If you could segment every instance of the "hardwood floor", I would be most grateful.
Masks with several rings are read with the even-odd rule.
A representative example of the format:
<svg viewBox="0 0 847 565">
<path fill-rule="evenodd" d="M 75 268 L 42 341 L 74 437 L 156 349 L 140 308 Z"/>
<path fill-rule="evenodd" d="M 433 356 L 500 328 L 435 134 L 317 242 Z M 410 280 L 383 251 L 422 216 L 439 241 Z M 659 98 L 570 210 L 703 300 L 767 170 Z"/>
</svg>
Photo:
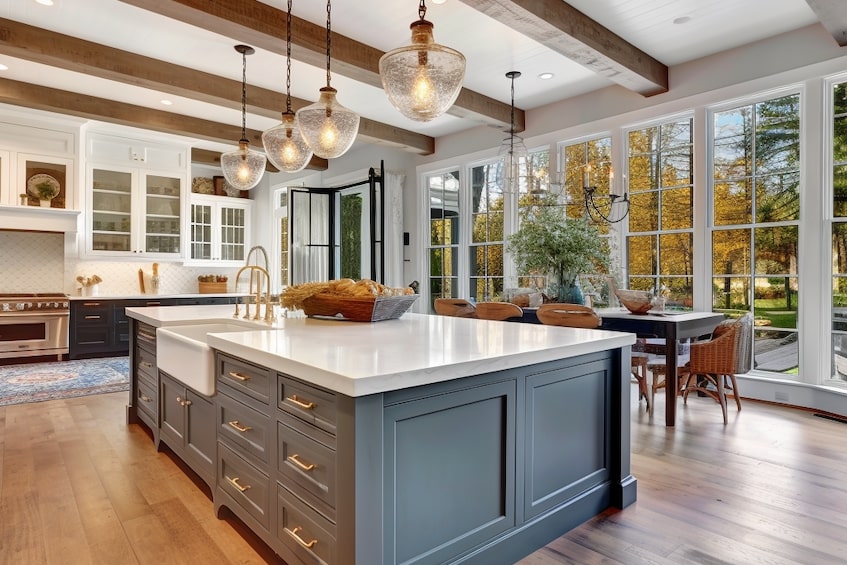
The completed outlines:
<svg viewBox="0 0 847 565">
<path fill-rule="evenodd" d="M 731 406 L 729 423 L 724 427 L 719 409 L 710 399 L 690 398 L 688 407 L 680 407 L 676 429 L 663 426 L 663 402 L 658 398 L 653 423 L 633 399 L 632 469 L 638 480 L 638 502 L 623 511 L 607 511 L 522 560 L 520 565 L 586 564 L 590 563 L 655 564 L 845 563 L 847 539 L 847 424 L 814 416 L 809 412 L 747 401 L 739 414 Z M 216 519 L 208 490 L 166 452 L 157 453 L 143 427 L 125 425 L 126 392 L 0 408 L 0 564 L 101 564 L 274 563 L 274 555 L 234 518 Z"/>
</svg>

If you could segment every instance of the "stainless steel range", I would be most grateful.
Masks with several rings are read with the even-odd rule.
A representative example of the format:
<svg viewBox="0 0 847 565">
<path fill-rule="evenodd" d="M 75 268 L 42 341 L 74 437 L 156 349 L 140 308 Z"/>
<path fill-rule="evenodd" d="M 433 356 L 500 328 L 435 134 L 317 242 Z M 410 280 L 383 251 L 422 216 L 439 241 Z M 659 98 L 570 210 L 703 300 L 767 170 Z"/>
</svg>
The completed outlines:
<svg viewBox="0 0 847 565">
<path fill-rule="evenodd" d="M 0 358 L 11 358 L 56 355 L 59 360 L 68 353 L 69 300 L 67 294 L 55 293 L 31 294 L 20 293 L 6 294 L 0 293 Z"/>
</svg>

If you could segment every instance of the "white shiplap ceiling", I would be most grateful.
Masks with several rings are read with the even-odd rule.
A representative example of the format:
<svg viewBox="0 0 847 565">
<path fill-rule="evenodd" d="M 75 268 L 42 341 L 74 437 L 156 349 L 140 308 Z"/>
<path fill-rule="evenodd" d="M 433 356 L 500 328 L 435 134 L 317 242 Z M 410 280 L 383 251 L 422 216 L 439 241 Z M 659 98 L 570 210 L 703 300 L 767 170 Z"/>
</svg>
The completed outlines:
<svg viewBox="0 0 847 565">
<path fill-rule="evenodd" d="M 808 0 L 567 0 L 570 5 L 668 67 L 819 22 Z M 235 27 L 226 37 L 116 0 L 55 0 L 52 8 L 31 0 L 0 0 L 0 17 L 237 81 L 241 81 L 241 58 L 232 47 L 237 43 L 251 44 L 251 36 Z M 427 3 L 427 19 L 435 24 L 435 41 L 461 51 L 469 61 L 464 87 L 508 105 L 509 96 L 508 70 L 520 70 L 523 76 L 515 83 L 516 106 L 527 111 L 553 102 L 606 87 L 614 83 L 514 30 L 507 22 L 497 21 L 460 0 L 448 0 L 443 4 Z M 224 106 L 102 78 L 91 77 L 69 69 L 30 62 L 24 57 L 11 57 L 0 42 L 0 63 L 8 67 L 0 78 L 20 81 L 233 125 L 240 126 L 240 108 L 231 104 Z M 417 18 L 418 0 L 336 0 L 332 2 L 332 31 L 384 51 L 409 43 L 409 24 Z M 436 138 L 480 125 L 474 120 L 447 115 L 425 124 L 406 119 L 391 107 L 381 89 L 333 72 L 332 85 L 339 90 L 339 101 L 368 119 Z M 260 48 L 247 62 L 248 85 L 284 93 L 285 57 Z M 325 68 L 292 62 L 292 96 L 312 101 L 325 81 Z M 293 15 L 320 26 L 326 25 L 326 3 L 322 0 L 293 0 Z M 248 127 L 260 131 L 277 123 L 271 116 L 248 115 Z M 287 0 L 262 0 L 264 4 L 285 11 Z M 225 0 L 233 5 L 247 5 L 253 0 Z M 537 78 L 543 72 L 555 73 L 550 81 Z M 165 108 L 160 100 L 169 98 L 174 104 Z M 822 0 L 846 4 L 847 0 Z"/>
</svg>

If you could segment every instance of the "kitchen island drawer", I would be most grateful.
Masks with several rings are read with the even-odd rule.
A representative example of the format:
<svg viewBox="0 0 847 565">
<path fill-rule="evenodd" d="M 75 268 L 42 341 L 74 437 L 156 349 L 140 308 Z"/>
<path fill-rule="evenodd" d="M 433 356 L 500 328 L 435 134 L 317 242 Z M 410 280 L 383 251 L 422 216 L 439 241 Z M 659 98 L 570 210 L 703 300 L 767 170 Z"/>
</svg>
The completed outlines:
<svg viewBox="0 0 847 565">
<path fill-rule="evenodd" d="M 222 442 L 218 443 L 218 486 L 242 509 L 267 531 L 270 529 L 269 511 L 270 502 L 269 477 L 233 451 Z"/>
<path fill-rule="evenodd" d="M 278 456 L 277 468 L 280 474 L 280 479 L 287 487 L 328 518 L 334 520 L 336 503 L 336 452 L 332 449 L 280 421 L 278 425 L 277 438 L 278 442 L 277 449 Z"/>
<path fill-rule="evenodd" d="M 157 383 L 157 378 L 156 363 L 157 363 L 155 354 L 141 347 L 137 347 L 136 350 L 138 375 L 140 379 L 145 379 L 152 383 Z"/>
<path fill-rule="evenodd" d="M 334 524 L 318 514 L 295 495 L 278 483 L 277 488 L 277 537 L 288 548 L 305 564 L 332 564 L 338 562 L 335 528 Z"/>
<path fill-rule="evenodd" d="M 258 461 L 265 464 L 269 464 L 269 448 L 273 431 L 270 418 L 266 415 L 224 394 L 218 394 L 217 399 L 218 425 L 218 438 L 254 458 Z"/>
<path fill-rule="evenodd" d="M 264 404 L 270 404 L 272 384 L 273 380 L 271 371 L 239 359 L 216 352 L 216 359 L 218 384 L 228 388 L 236 393 L 259 401 Z"/>
<path fill-rule="evenodd" d="M 154 422 L 157 420 L 158 406 L 158 395 L 156 386 L 152 386 L 145 381 L 139 380 L 137 385 L 136 398 L 136 405 L 139 410 L 144 410 Z"/>
<path fill-rule="evenodd" d="M 321 389 L 282 374 L 278 378 L 278 408 L 283 411 L 334 435 L 336 431 L 337 409 L 337 397 L 335 393 Z"/>
</svg>

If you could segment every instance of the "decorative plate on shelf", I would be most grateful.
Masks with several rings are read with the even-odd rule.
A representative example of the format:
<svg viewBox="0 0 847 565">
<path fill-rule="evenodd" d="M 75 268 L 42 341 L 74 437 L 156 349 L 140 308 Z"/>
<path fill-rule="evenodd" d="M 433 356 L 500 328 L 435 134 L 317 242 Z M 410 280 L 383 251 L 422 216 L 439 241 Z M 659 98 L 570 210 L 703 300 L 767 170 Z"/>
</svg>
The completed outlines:
<svg viewBox="0 0 847 565">
<path fill-rule="evenodd" d="M 58 180 L 47 174 L 35 174 L 28 179 L 27 184 L 27 192 L 33 197 L 40 200 L 50 200 L 57 196 L 60 192 L 61 186 Z"/>
</svg>

